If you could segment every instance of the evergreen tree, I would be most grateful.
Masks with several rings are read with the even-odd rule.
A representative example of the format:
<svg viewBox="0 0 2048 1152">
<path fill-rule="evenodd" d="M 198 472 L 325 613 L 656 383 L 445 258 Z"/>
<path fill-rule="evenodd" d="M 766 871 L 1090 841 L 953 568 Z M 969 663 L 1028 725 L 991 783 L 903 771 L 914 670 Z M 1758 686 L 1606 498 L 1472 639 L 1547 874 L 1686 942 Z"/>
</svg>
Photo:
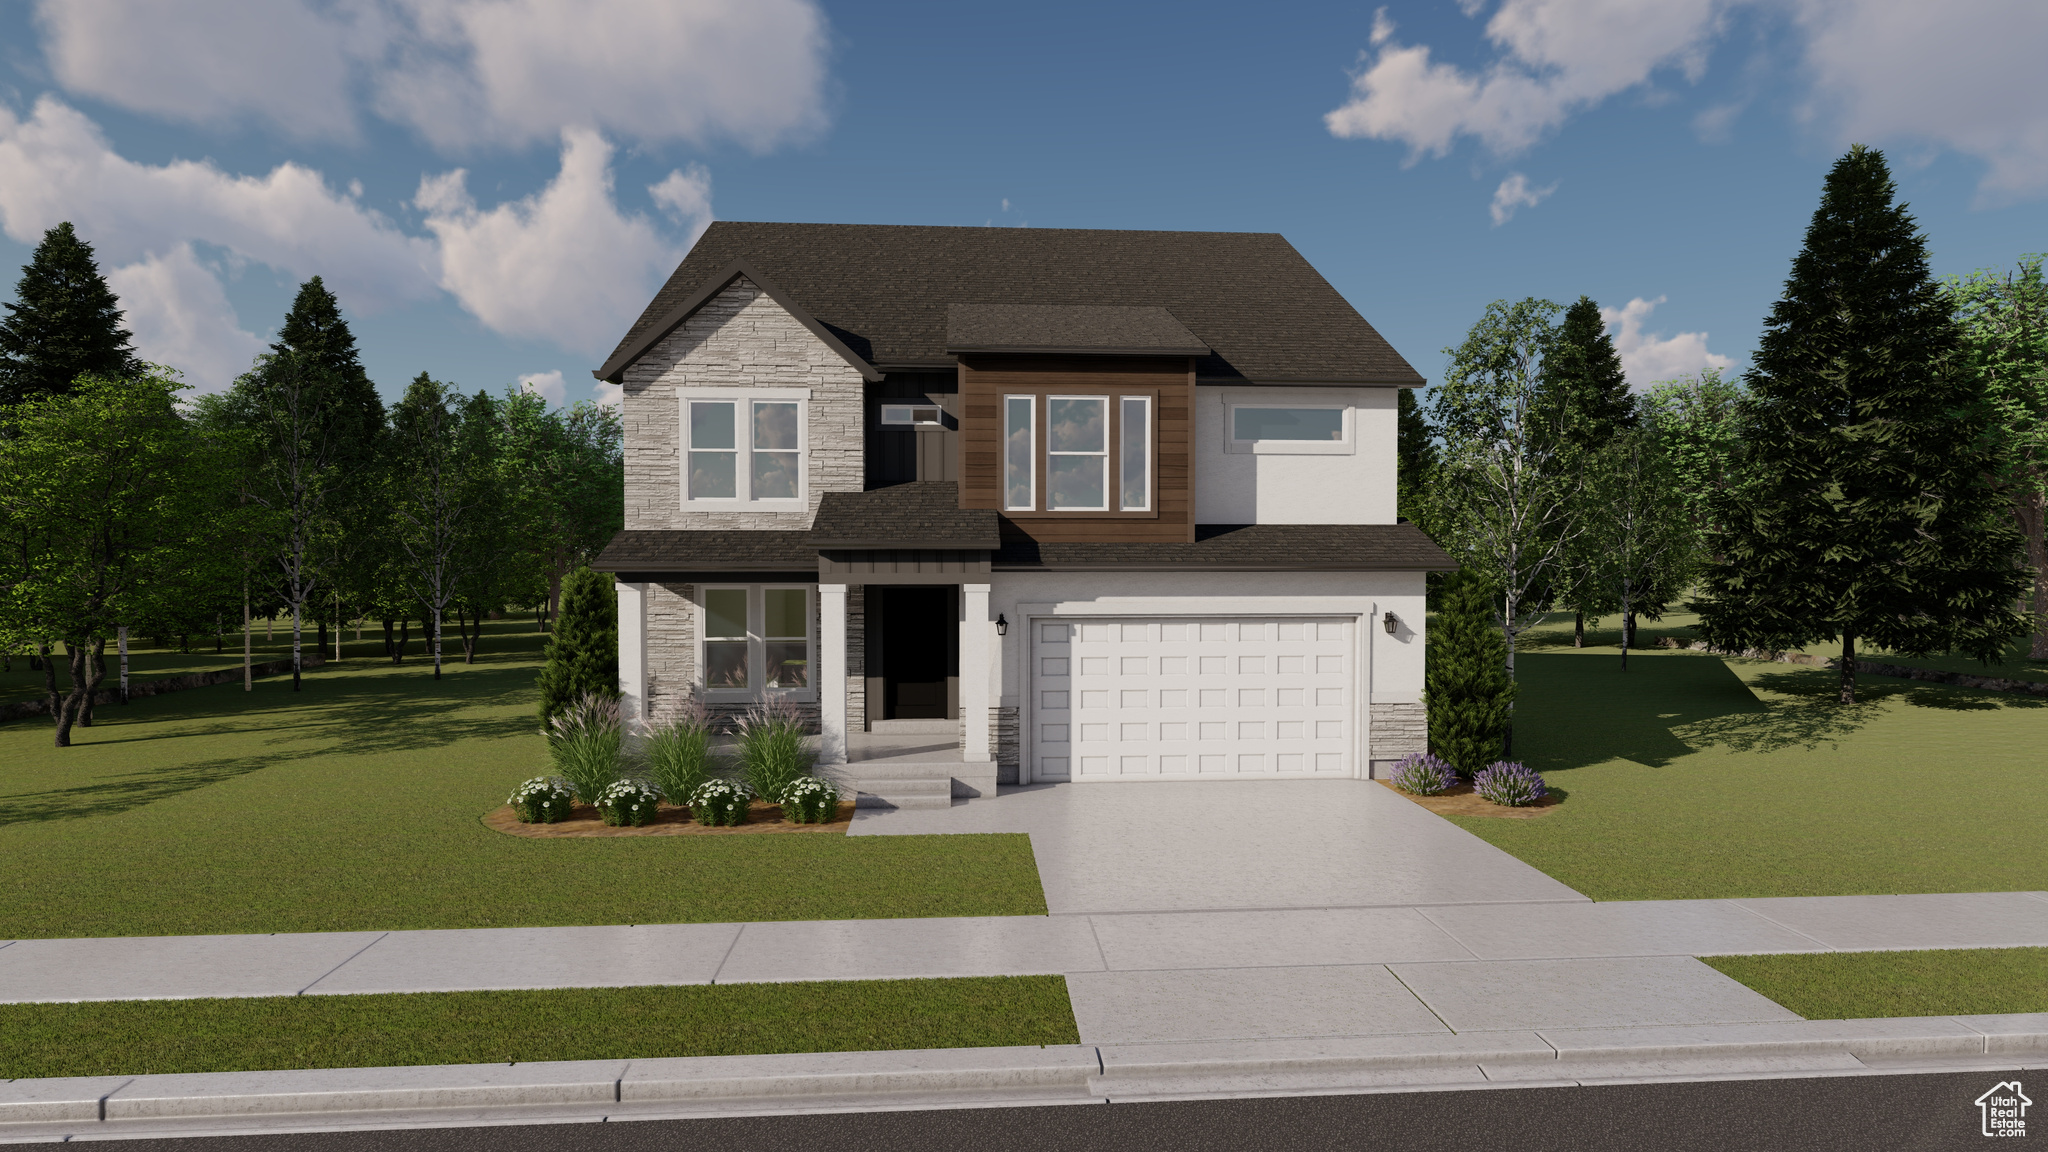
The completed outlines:
<svg viewBox="0 0 2048 1152">
<path fill-rule="evenodd" d="M 572 570 L 564 582 L 559 619 L 547 643 L 546 664 L 539 679 L 543 725 L 589 692 L 611 698 L 618 698 L 618 635 L 616 595 L 612 577 L 585 567 Z"/>
<path fill-rule="evenodd" d="M 1463 570 L 1445 576 L 1441 590 L 1442 606 L 1431 625 L 1426 648 L 1425 701 L 1430 751 L 1450 763 L 1466 779 L 1503 754 L 1516 688 L 1507 671 L 1505 641 L 1495 621 L 1492 598 L 1481 577 Z"/>
<path fill-rule="evenodd" d="M 1840 701 L 1853 703 L 1857 642 L 1912 656 L 1948 651 L 1990 661 L 2031 627 L 2014 603 L 2031 582 L 2020 562 L 2023 541 L 1992 481 L 1993 444 L 1981 378 L 1968 367 L 1950 302 L 1929 273 L 1924 239 L 1895 193 L 1883 155 L 1858 145 L 1835 164 L 1747 377 L 1749 396 L 1741 411 L 1743 450 L 1731 485 L 1718 500 L 1716 559 L 1707 566 L 1700 629 L 1712 643 L 1727 647 L 1785 647 L 1840 638 Z"/>
<path fill-rule="evenodd" d="M 275 355 L 292 354 L 330 379 L 329 395 L 322 403 L 331 410 L 344 442 L 337 444 L 337 462 L 351 470 L 368 465 L 377 453 L 379 435 L 385 423 L 384 405 L 360 360 L 354 337 L 336 298 L 317 275 L 301 286 L 270 350 Z"/>
<path fill-rule="evenodd" d="M 1540 406 L 1547 415 L 1542 424 L 1566 438 L 1570 449 L 1587 454 L 1602 452 L 1636 424 L 1636 412 L 1621 363 L 1595 301 L 1583 295 L 1564 312 L 1555 342 L 1544 359 Z M 1610 554 L 1602 542 L 1589 534 L 1579 537 L 1561 556 L 1554 593 L 1557 603 L 1574 611 L 1574 646 L 1583 647 L 1586 618 L 1617 607 L 1613 582 L 1601 566 Z M 1605 510 L 1606 495 L 1589 486 L 1580 490 L 1586 518 L 1601 516 Z"/>
<path fill-rule="evenodd" d="M 1398 390 L 1397 409 L 1397 497 L 1398 515 L 1428 529 L 1426 493 L 1438 458 L 1434 435 L 1414 389 L 1403 388 Z"/>
<path fill-rule="evenodd" d="M 17 284 L 15 301 L 4 305 L 10 315 L 0 321 L 0 405 L 11 405 L 46 396 L 69 394 L 77 377 L 87 373 L 116 378 L 132 377 L 140 371 L 127 330 L 121 327 L 122 311 L 119 301 L 99 272 L 91 246 L 78 238 L 69 221 L 48 229 Z"/>
</svg>

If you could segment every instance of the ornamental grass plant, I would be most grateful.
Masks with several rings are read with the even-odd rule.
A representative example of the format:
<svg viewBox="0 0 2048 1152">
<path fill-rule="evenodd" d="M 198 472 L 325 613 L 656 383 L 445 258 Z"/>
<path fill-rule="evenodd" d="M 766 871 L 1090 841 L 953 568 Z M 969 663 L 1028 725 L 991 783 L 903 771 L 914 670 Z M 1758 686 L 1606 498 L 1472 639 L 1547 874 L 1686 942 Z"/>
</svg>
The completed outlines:
<svg viewBox="0 0 2048 1152">
<path fill-rule="evenodd" d="M 805 730 L 805 722 L 795 703 L 786 698 L 778 697 L 754 704 L 739 720 L 736 731 L 740 770 L 747 786 L 759 799 L 779 804 L 790 786 L 810 775 L 815 757 Z"/>
<path fill-rule="evenodd" d="M 685 806 L 698 788 L 712 777 L 711 741 L 715 731 L 707 709 L 701 700 L 693 698 L 677 715 L 648 727 L 643 752 L 650 781 L 672 805 Z"/>
<path fill-rule="evenodd" d="M 1443 793 L 1458 785 L 1460 778 L 1447 762 L 1429 753 L 1410 753 L 1397 762 L 1390 776 L 1390 782 L 1399 790 L 1415 795 L 1430 796 Z"/>
<path fill-rule="evenodd" d="M 550 754 L 561 777 L 569 783 L 581 801 L 594 805 L 607 788 L 619 781 L 622 726 L 618 700 L 591 691 L 552 717 L 546 730 Z"/>
<path fill-rule="evenodd" d="M 1518 762 L 1496 761 L 1479 771 L 1473 778 L 1473 791 L 1487 801 L 1507 807 L 1522 807 L 1536 804 L 1548 794 L 1547 786 L 1540 775 Z"/>
</svg>

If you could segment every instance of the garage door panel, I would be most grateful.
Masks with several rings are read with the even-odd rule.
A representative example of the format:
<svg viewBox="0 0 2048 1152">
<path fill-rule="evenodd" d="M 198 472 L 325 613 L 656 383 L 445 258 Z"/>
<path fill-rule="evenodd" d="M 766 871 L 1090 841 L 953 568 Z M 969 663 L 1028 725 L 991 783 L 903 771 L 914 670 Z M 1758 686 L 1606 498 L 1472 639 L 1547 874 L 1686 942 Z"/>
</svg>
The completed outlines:
<svg viewBox="0 0 2048 1152">
<path fill-rule="evenodd" d="M 1355 691 L 1349 620 L 1298 620 L 1240 619 L 1114 620 L 1041 625 L 1036 629 L 1033 698 L 1038 705 L 1034 776 L 1039 780 L 1349 775 L 1352 760 L 1351 721 Z"/>
</svg>

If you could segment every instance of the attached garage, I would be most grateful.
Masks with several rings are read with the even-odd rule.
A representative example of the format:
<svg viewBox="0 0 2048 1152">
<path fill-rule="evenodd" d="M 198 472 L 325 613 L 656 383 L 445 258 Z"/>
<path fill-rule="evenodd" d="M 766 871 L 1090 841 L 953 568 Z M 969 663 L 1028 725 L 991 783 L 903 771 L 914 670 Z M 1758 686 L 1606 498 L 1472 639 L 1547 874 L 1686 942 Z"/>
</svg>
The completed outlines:
<svg viewBox="0 0 2048 1152">
<path fill-rule="evenodd" d="M 1025 744 L 1033 782 L 1201 778 L 1328 778 L 1354 775 L 1362 742 L 1356 617 L 1191 616 L 1032 620 Z"/>
</svg>

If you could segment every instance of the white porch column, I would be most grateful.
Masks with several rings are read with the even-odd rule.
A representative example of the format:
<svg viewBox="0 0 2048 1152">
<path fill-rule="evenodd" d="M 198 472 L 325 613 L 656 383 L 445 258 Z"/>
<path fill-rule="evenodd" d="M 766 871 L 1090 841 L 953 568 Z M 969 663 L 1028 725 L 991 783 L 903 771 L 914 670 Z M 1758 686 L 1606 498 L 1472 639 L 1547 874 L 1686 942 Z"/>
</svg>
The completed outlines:
<svg viewBox="0 0 2048 1152">
<path fill-rule="evenodd" d="M 643 735 L 650 717 L 646 689 L 646 637 L 645 584 L 617 582 L 619 690 L 621 694 L 621 716 L 626 733 L 631 737 Z"/>
<path fill-rule="evenodd" d="M 847 689 L 848 663 L 847 638 L 847 584 L 819 584 L 819 603 L 819 632 L 816 686 L 819 694 L 821 730 L 818 761 L 820 765 L 839 765 L 847 762 Z"/>
<path fill-rule="evenodd" d="M 993 734 L 991 728 L 991 670 L 995 656 L 993 631 L 989 615 L 990 584 L 962 584 L 962 615 L 959 647 L 960 705 L 965 723 L 961 749 L 962 762 L 979 763 L 993 760 Z"/>
</svg>

